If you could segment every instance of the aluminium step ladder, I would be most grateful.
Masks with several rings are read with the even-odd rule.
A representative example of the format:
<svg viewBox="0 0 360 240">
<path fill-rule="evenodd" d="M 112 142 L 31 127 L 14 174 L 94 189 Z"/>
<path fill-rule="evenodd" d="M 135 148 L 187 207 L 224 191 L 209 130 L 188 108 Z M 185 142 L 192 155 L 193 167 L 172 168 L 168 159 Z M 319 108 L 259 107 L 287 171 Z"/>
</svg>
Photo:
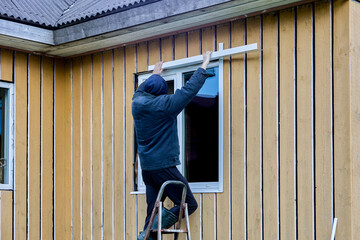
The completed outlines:
<svg viewBox="0 0 360 240">
<path fill-rule="evenodd" d="M 148 240 L 149 236 L 150 236 L 150 232 L 157 232 L 157 240 L 162 240 L 162 234 L 175 234 L 175 240 L 178 240 L 178 233 L 186 233 L 187 240 L 191 240 L 190 232 L 189 217 L 187 203 L 185 203 L 187 191 L 187 186 L 183 182 L 179 181 L 171 180 L 172 181 L 167 181 L 163 183 L 159 191 L 152 213 L 146 232 L 144 240 Z M 163 204 L 161 200 L 165 187 L 170 184 L 182 185 L 183 189 L 182 194 L 182 199 L 180 205 L 180 210 L 178 220 L 175 229 L 161 229 L 162 221 L 161 217 L 158 217 L 158 224 L 157 229 L 151 230 L 151 226 L 152 226 L 156 215 L 158 212 L 158 216 L 162 216 L 162 208 Z M 183 230 L 181 227 L 182 217 L 185 213 L 186 226 Z"/>
</svg>

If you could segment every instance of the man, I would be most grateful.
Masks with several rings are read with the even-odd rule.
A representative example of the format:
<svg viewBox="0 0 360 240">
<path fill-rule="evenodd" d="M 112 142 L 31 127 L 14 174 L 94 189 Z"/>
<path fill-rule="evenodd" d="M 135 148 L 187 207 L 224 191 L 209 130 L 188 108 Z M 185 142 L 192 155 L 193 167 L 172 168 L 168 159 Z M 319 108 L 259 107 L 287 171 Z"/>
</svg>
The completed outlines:
<svg viewBox="0 0 360 240">
<path fill-rule="evenodd" d="M 203 63 L 201 67 L 196 70 L 188 82 L 180 89 L 176 90 L 174 94 L 168 95 L 168 88 L 166 82 L 160 75 L 163 71 L 161 62 L 156 63 L 153 73 L 145 82 L 140 85 L 133 96 L 132 111 L 135 125 L 139 155 L 143 179 L 146 186 L 147 214 L 145 221 L 144 231 L 139 234 L 138 239 L 144 239 L 146 229 L 148 225 L 157 196 L 161 186 L 166 180 L 177 180 L 187 184 L 187 193 L 186 202 L 188 205 L 188 211 L 191 215 L 197 208 L 197 203 L 191 191 L 187 181 L 181 174 L 175 166 L 180 164 L 179 155 L 179 143 L 177 129 L 177 116 L 196 95 L 203 85 L 207 77 L 206 68 L 209 63 L 211 52 L 207 51 L 203 56 Z M 182 192 L 182 187 L 177 185 L 169 185 L 164 192 L 163 197 L 169 197 L 176 205 L 169 210 L 163 208 L 162 228 L 168 228 L 175 224 L 179 215 Z M 149 239 L 155 239 L 155 235 L 151 234 Z M 158 227 L 153 225 L 152 229 Z"/>
</svg>

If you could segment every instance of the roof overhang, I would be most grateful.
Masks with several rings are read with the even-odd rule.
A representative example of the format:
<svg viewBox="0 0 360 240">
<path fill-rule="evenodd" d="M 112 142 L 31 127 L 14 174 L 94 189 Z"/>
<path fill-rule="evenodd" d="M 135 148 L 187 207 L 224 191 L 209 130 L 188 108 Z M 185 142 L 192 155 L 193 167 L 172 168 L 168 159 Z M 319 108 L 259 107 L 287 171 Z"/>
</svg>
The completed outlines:
<svg viewBox="0 0 360 240">
<path fill-rule="evenodd" d="M 15 22 L 0 19 L 0 45 L 7 47 L 44 54 L 62 57 L 73 56 L 95 51 L 101 49 L 105 49 L 156 37 L 217 22 L 244 16 L 259 12 L 265 12 L 273 9 L 292 4 L 297 4 L 307 1 L 295 0 L 199 0 L 195 1 L 191 0 L 177 0 L 175 5 L 173 0 L 163 0 L 150 4 L 76 24 L 53 30 L 46 29 Z"/>
</svg>

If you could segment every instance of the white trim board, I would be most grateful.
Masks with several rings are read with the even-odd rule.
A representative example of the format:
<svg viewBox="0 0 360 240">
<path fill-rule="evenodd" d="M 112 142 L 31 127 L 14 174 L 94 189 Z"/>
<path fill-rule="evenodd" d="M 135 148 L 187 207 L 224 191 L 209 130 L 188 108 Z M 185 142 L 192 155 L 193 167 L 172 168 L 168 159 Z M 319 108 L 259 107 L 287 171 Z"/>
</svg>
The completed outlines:
<svg viewBox="0 0 360 240">
<path fill-rule="evenodd" d="M 211 54 L 211 56 L 210 60 L 217 60 L 223 57 L 239 54 L 245 53 L 258 50 L 258 46 L 259 45 L 256 43 L 241 46 L 227 49 L 223 50 L 216 51 Z M 203 55 L 198 55 L 196 56 L 190 57 L 163 63 L 162 67 L 163 69 L 167 69 L 178 68 L 197 64 L 202 63 L 203 59 Z M 148 71 L 152 71 L 156 65 L 152 65 L 148 67 Z M 223 43 L 219 43 L 219 45 L 221 44 Z"/>
</svg>

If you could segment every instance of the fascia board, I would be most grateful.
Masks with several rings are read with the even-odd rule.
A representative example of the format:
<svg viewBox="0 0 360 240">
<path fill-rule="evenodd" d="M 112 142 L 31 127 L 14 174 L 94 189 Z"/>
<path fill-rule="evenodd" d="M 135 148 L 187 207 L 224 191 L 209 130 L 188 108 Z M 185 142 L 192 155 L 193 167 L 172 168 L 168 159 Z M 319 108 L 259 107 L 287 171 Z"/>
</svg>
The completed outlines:
<svg viewBox="0 0 360 240">
<path fill-rule="evenodd" d="M 225 3 L 232 1 L 230 0 L 175 0 L 162 0 L 136 8 L 132 8 L 128 10 L 106 16 L 81 23 L 58 29 L 54 31 L 54 41 L 57 45 L 79 40 L 104 34 L 133 27 L 163 19 L 168 19 L 174 16 L 180 16 L 192 12 L 215 6 L 219 7 Z M 254 1 L 256 0 L 239 0 L 242 2 L 247 2 Z"/>
<path fill-rule="evenodd" d="M 194 13 L 181 18 L 177 17 L 157 21 L 136 26 L 132 28 L 125 29 L 93 37 L 89 37 L 83 40 L 67 43 L 50 48 L 49 54 L 67 57 L 66 56 L 76 55 L 95 50 L 125 44 L 130 42 L 139 41 L 161 35 L 186 29 L 232 18 L 242 16 L 256 12 L 263 11 L 267 9 L 278 7 L 284 5 L 300 2 L 300 0 L 261 0 L 259 1 L 248 1 L 245 3 L 239 4 L 242 1 L 237 2 L 238 4 L 219 10 L 211 12 Z"/>
<path fill-rule="evenodd" d="M 266 12 L 267 10 L 303 1 L 301 0 L 200 0 L 196 1 L 190 0 L 176 0 L 177 4 L 188 6 L 174 10 L 174 0 L 164 0 L 152 4 L 161 4 L 168 6 L 171 10 L 161 11 L 161 5 L 156 5 L 152 7 L 158 10 L 153 13 L 149 14 L 149 9 L 144 8 L 151 5 L 151 4 L 136 8 L 71 26 L 56 30 L 45 29 L 0 19 L 0 45 L 57 56 L 64 57 L 72 56 L 94 51 L 113 47 L 133 42 L 137 42 L 158 36 L 181 31 L 209 24 L 258 12 Z M 205 9 L 201 9 L 210 2 L 213 6 Z M 157 20 L 151 19 L 155 16 L 161 19 Z M 13 44 L 6 41 L 13 40 Z"/>
<path fill-rule="evenodd" d="M 2 19 L 0 19 L 0 35 L 3 35 L 9 37 L 16 38 L 28 41 L 35 42 L 43 44 L 51 45 L 55 45 L 54 42 L 54 32 L 51 30 L 37 27 L 24 24 L 6 20 Z"/>
</svg>

